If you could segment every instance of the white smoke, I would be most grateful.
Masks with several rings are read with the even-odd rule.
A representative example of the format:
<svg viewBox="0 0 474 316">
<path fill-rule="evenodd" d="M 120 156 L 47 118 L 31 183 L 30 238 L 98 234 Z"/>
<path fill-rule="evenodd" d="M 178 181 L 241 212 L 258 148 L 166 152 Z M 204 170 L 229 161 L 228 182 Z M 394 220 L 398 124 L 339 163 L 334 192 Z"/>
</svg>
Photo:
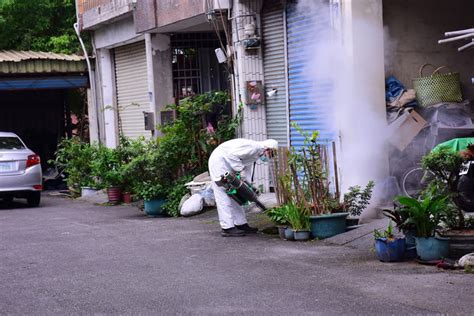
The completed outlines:
<svg viewBox="0 0 474 316">
<path fill-rule="evenodd" d="M 313 84 L 313 90 L 317 93 L 319 84 L 331 82 L 332 92 L 329 97 L 327 110 L 334 130 L 338 132 L 340 137 L 339 158 L 339 168 L 342 172 L 341 187 L 343 194 L 350 186 L 357 185 L 365 186 L 370 179 L 379 183 L 388 176 L 387 127 L 385 116 L 383 57 L 383 45 L 376 45 L 383 42 L 383 28 L 376 24 L 371 17 L 381 15 L 380 5 L 376 5 L 375 0 L 361 0 L 352 6 L 362 6 L 352 10 L 358 10 L 359 14 L 352 14 L 351 19 L 341 22 L 337 7 L 324 0 L 304 0 L 298 2 L 297 12 L 306 16 L 311 16 L 315 29 L 309 33 L 317 39 L 313 44 L 307 46 L 305 54 L 312 60 L 306 70 L 307 77 Z M 380 72 L 380 62 L 383 68 Z"/>
</svg>

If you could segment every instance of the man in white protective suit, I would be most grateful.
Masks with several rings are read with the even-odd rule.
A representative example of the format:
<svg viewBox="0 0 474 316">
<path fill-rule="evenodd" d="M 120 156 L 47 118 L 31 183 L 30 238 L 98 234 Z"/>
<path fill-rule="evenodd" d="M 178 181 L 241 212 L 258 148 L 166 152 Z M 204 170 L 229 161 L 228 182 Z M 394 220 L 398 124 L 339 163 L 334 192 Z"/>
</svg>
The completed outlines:
<svg viewBox="0 0 474 316">
<path fill-rule="evenodd" d="M 212 185 L 219 217 L 220 225 L 222 229 L 222 236 L 227 237 L 238 237 L 243 236 L 247 233 L 256 233 L 259 229 L 250 227 L 247 222 L 245 211 L 241 206 L 226 193 L 220 182 L 222 176 L 227 172 L 241 172 L 242 177 L 250 176 L 253 163 L 259 159 L 266 162 L 272 155 L 272 151 L 278 147 L 278 142 L 272 139 L 268 139 L 263 141 L 257 141 L 239 138 L 227 141 L 219 145 L 212 153 L 209 159 L 209 173 L 213 183 Z"/>
</svg>

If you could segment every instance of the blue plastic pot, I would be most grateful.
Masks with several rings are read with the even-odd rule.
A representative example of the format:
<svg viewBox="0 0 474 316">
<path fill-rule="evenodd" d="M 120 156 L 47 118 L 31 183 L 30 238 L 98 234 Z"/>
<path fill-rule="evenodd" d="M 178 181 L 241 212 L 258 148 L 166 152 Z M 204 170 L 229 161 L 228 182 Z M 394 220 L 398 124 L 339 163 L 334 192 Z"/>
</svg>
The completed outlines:
<svg viewBox="0 0 474 316">
<path fill-rule="evenodd" d="M 166 200 L 164 199 L 154 199 L 152 200 L 145 200 L 144 203 L 144 211 L 148 216 L 153 217 L 163 217 L 167 215 L 165 211 L 162 207 L 165 204 Z"/>
<path fill-rule="evenodd" d="M 311 226 L 311 233 L 314 238 L 324 239 L 338 234 L 346 232 L 346 218 L 350 213 L 335 213 L 333 214 L 329 214 L 313 216 L 310 216 Z"/>
<path fill-rule="evenodd" d="M 449 238 L 431 237 L 426 238 L 424 237 L 416 237 L 416 248 L 417 254 L 421 260 L 425 261 L 429 261 L 438 260 L 447 256 L 449 252 Z"/>
<path fill-rule="evenodd" d="M 311 232 L 309 231 L 294 231 L 294 239 L 297 241 L 306 241 L 310 239 L 310 236 Z"/>
<path fill-rule="evenodd" d="M 416 246 L 415 235 L 416 231 L 412 229 L 413 230 L 405 230 L 404 233 L 406 241 L 405 255 L 405 259 L 414 259 L 417 257 Z"/>
<path fill-rule="evenodd" d="M 287 239 L 285 237 L 285 233 L 287 226 L 283 225 L 279 225 L 278 227 L 278 231 L 280 239 L 285 240 L 283 239 Z"/>
<path fill-rule="evenodd" d="M 288 240 L 293 241 L 294 239 L 294 232 L 291 227 L 286 227 L 285 230 L 285 239 Z"/>
<path fill-rule="evenodd" d="M 387 238 L 376 238 L 375 241 L 375 248 L 377 257 L 380 261 L 385 262 L 392 262 L 403 261 L 405 254 L 405 249 L 406 245 L 405 242 L 405 238 L 397 238 L 393 240 L 387 240 Z"/>
</svg>

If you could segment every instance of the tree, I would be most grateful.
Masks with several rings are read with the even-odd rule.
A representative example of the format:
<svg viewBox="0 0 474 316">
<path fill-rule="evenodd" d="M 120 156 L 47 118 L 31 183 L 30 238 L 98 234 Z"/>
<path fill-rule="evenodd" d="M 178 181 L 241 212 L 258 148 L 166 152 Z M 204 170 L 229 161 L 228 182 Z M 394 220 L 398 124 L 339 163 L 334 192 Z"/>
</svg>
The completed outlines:
<svg viewBox="0 0 474 316">
<path fill-rule="evenodd" d="M 74 0 L 0 0 L 0 49 L 26 50 L 47 51 L 70 54 L 72 53 L 81 54 L 82 51 L 74 30 L 73 25 L 76 21 L 75 3 Z"/>
</svg>

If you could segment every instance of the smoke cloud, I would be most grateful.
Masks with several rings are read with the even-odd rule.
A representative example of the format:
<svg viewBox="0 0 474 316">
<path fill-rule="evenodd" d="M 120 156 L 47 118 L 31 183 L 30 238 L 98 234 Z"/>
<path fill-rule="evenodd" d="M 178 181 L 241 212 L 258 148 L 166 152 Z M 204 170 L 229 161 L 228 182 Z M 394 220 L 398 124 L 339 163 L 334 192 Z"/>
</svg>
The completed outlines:
<svg viewBox="0 0 474 316">
<path fill-rule="evenodd" d="M 384 189 L 380 185 L 388 176 L 388 166 L 387 141 L 388 135 L 385 110 L 383 58 L 383 28 L 375 17 L 381 16 L 380 6 L 370 0 L 362 0 L 353 5 L 351 18 L 341 21 L 339 7 L 324 0 L 300 0 L 296 9 L 298 13 L 311 18 L 312 31 L 308 37 L 308 44 L 304 51 L 310 60 L 305 71 L 307 80 L 311 82 L 316 102 L 321 102 L 330 128 L 335 131 L 338 137 L 338 154 L 339 168 L 342 173 L 341 179 L 341 188 L 344 193 L 349 186 L 359 185 L 365 186 L 369 180 L 375 180 L 377 194 L 384 195 Z M 323 99 L 319 92 L 322 85 L 330 88 Z"/>
</svg>

